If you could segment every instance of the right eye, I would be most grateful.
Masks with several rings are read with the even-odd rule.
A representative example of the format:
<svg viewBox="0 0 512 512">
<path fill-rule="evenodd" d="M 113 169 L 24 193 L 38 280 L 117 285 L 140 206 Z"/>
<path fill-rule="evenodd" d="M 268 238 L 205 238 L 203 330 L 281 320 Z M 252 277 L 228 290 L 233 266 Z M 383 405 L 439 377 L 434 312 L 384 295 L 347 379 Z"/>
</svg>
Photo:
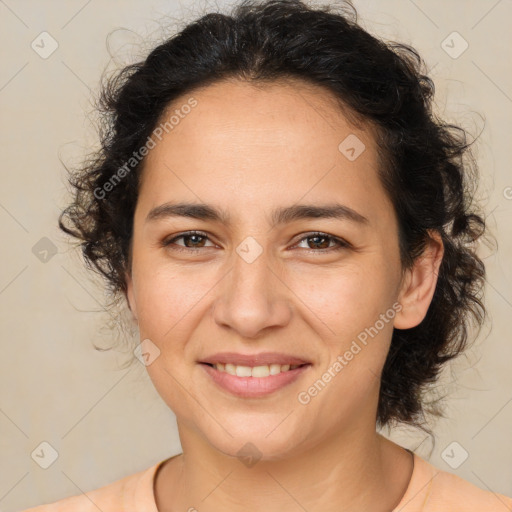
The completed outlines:
<svg viewBox="0 0 512 512">
<path fill-rule="evenodd" d="M 167 239 L 162 242 L 162 246 L 168 248 L 172 250 L 193 252 L 197 252 L 197 248 L 198 249 L 205 247 L 203 243 L 209 240 L 207 234 L 203 232 L 197 231 L 188 231 L 190 232 L 185 232 L 171 238 Z M 182 239 L 183 239 L 185 245 L 177 244 L 176 245 L 176 241 Z"/>
</svg>

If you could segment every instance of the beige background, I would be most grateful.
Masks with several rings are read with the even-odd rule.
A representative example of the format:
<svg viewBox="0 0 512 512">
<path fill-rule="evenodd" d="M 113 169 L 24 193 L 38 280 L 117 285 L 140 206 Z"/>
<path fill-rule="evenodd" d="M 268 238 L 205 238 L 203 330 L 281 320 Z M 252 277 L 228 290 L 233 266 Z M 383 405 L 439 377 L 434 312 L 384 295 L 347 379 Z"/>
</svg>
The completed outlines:
<svg viewBox="0 0 512 512">
<path fill-rule="evenodd" d="M 2 348 L 0 363 L 0 510 L 7 512 L 85 492 L 142 469 L 180 451 L 174 416 L 156 394 L 140 363 L 120 370 L 121 353 L 94 351 L 92 343 L 107 345 L 113 334 L 99 328 L 109 316 L 101 312 L 102 290 L 91 281 L 79 258 L 56 227 L 58 211 L 67 201 L 64 171 L 58 157 L 70 164 L 79 161 L 95 138 L 91 123 L 91 90 L 96 92 L 102 69 L 134 61 L 177 19 L 189 20 L 201 11 L 203 3 L 163 1 L 0 0 L 0 139 L 2 143 L 0 214 L 2 261 L 0 268 L 0 301 Z M 438 88 L 437 107 L 441 115 L 460 123 L 474 134 L 482 131 L 476 150 L 482 173 L 481 195 L 487 203 L 490 224 L 500 245 L 496 254 L 482 248 L 488 270 L 487 302 L 490 318 L 473 349 L 443 376 L 448 387 L 447 418 L 434 425 L 435 445 L 420 431 L 405 429 L 391 433 L 393 439 L 425 456 L 441 469 L 453 472 L 483 488 L 512 496 L 512 346 L 509 320 L 512 315 L 512 176 L 510 169 L 512 95 L 511 34 L 512 5 L 509 0 L 449 1 L 401 0 L 385 1 L 355 0 L 363 25 L 374 34 L 412 44 L 422 53 Z M 30 456 L 44 440 L 58 452 L 58 459 L 45 471 Z M 40 32 L 47 30 L 59 45 L 55 52 L 44 60 L 30 45 L 41 40 Z M 451 454 L 457 460 L 466 449 L 470 457 L 455 470 L 444 461 L 442 452 L 454 441 L 459 443 Z M 456 30 L 470 46 L 455 60 L 442 49 L 444 39 L 456 52 L 464 42 L 449 35 Z M 40 260 L 49 243 L 46 236 L 59 252 L 45 262 Z"/>
</svg>

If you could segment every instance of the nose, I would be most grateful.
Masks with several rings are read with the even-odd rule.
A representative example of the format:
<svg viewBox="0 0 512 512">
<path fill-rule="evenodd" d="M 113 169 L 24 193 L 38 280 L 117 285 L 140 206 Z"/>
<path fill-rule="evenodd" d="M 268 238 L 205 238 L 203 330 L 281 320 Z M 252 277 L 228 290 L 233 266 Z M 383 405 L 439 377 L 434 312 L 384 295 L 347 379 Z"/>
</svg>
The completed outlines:
<svg viewBox="0 0 512 512">
<path fill-rule="evenodd" d="M 231 270 L 221 283 L 217 290 L 217 294 L 213 308 L 214 321 L 220 326 L 233 329 L 240 337 L 250 339 L 258 338 L 265 329 L 284 327 L 289 323 L 291 316 L 290 291 L 276 271 L 271 268 L 269 260 L 264 251 L 252 263 L 235 253 L 233 258 L 234 262 Z"/>
</svg>

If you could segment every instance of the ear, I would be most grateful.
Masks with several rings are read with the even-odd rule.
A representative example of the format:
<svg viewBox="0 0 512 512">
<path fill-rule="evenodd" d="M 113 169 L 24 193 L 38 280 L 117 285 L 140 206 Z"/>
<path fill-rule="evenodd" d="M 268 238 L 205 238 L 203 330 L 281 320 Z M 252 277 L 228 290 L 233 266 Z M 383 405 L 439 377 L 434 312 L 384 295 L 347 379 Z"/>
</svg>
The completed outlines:
<svg viewBox="0 0 512 512">
<path fill-rule="evenodd" d="M 138 320 L 137 313 L 137 308 L 134 294 L 132 277 L 130 273 L 126 271 L 125 275 L 126 287 L 126 299 L 130 310 L 132 314 L 136 321 Z"/>
<path fill-rule="evenodd" d="M 407 329 L 419 325 L 426 315 L 434 294 L 437 282 L 439 270 L 444 252 L 444 246 L 440 234 L 436 231 L 431 231 L 425 248 L 421 256 L 416 259 L 412 268 L 406 270 L 399 293 L 398 301 L 403 308 L 395 315 L 394 327 L 401 329 Z"/>
</svg>

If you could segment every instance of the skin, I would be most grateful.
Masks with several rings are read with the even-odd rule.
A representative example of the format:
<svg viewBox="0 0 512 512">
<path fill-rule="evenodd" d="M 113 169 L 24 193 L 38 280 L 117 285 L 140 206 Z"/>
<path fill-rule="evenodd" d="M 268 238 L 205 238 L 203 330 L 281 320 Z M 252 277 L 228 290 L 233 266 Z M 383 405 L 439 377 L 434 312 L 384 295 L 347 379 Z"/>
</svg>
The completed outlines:
<svg viewBox="0 0 512 512">
<path fill-rule="evenodd" d="M 375 142 L 370 127 L 351 125 L 328 92 L 306 83 L 289 81 L 257 86 L 235 80 L 219 82 L 193 92 L 198 104 L 151 151 L 146 159 L 134 221 L 131 271 L 127 275 L 127 298 L 142 339 L 151 339 L 161 354 L 146 368 L 159 394 L 176 415 L 183 454 L 168 460 L 157 474 L 154 493 L 159 510 L 240 511 L 340 511 L 389 511 L 398 504 L 412 475 L 411 455 L 375 431 L 380 378 L 394 327 L 404 329 L 418 325 L 425 315 L 433 295 L 443 251 L 442 243 L 435 233 L 413 268 L 403 271 L 399 260 L 397 217 L 377 174 L 378 162 Z M 313 364 L 297 381 L 264 398 L 238 398 L 218 388 L 197 361 L 222 350 L 250 354 L 271 350 L 296 355 Z M 306 406 L 298 402 L 297 393 L 308 389 L 365 328 L 370 327 L 397 302 L 403 308 Z M 269 212 L 275 208 L 301 204 L 323 205 L 334 201 L 349 207 L 368 219 L 366 224 L 331 218 L 302 219 L 272 227 Z M 206 203 L 226 211 L 232 223 L 171 216 L 146 222 L 150 210 L 168 201 Z M 350 162 L 337 147 L 350 134 L 356 135 L 366 148 L 356 160 Z M 235 249 L 250 235 L 261 245 L 262 253 L 250 264 Z M 262 459 L 249 468 L 236 455 L 248 441 L 257 447 Z M 181 238 L 165 248 L 161 243 L 189 230 L 205 231 L 209 238 Z M 314 240 L 314 230 L 343 239 L 352 245 L 336 250 L 336 240 Z M 185 104 L 190 94 L 174 102 L 171 110 Z"/>
</svg>

